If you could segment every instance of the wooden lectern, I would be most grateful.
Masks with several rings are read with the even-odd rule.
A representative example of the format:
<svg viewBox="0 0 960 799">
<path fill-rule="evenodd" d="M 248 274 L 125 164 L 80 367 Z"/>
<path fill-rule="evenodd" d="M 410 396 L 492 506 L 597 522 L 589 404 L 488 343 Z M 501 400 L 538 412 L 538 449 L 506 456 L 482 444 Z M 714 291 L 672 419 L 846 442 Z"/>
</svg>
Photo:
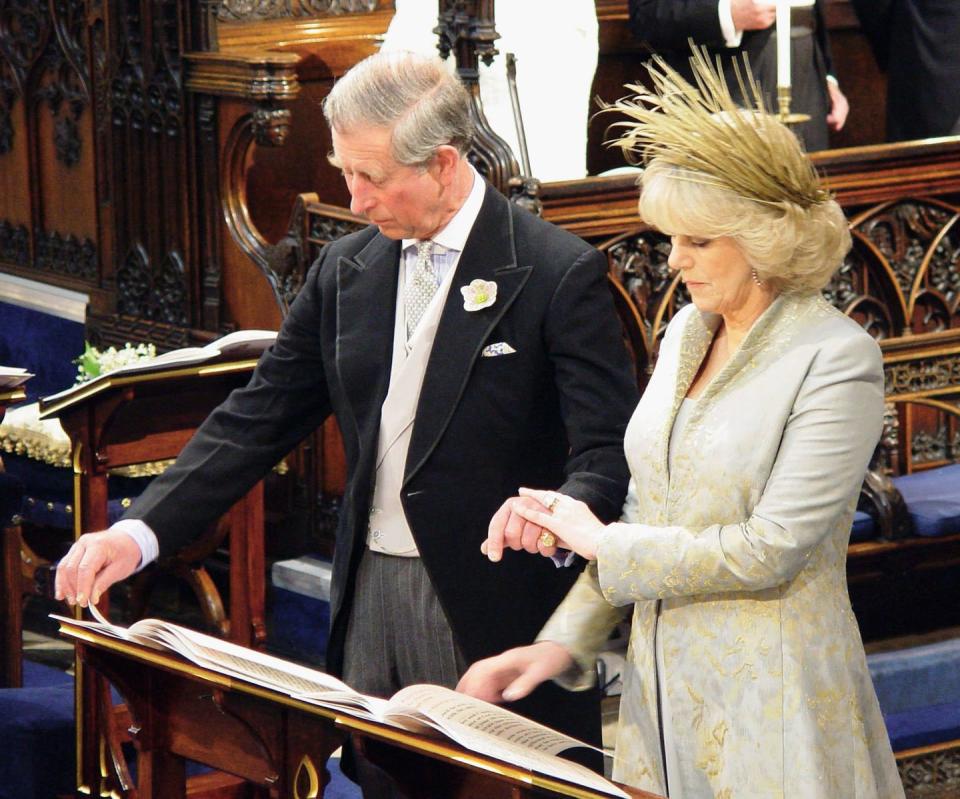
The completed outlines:
<svg viewBox="0 0 960 799">
<path fill-rule="evenodd" d="M 4 650 L 0 658 L 0 687 L 17 687 L 22 681 L 21 646 L 11 644 L 20 642 L 22 637 L 20 539 L 20 532 L 15 520 L 8 528 L 0 528 L 0 640 Z M 26 397 L 24 387 L 0 389 L 0 422 L 4 417 L 7 407 L 23 401 Z M 0 472 L 4 468 L 0 459 Z"/>
<path fill-rule="evenodd" d="M 75 535 L 107 528 L 108 472 L 117 468 L 174 458 L 213 409 L 233 390 L 246 384 L 257 361 L 248 359 L 170 367 L 159 371 L 137 371 L 103 377 L 72 392 L 41 400 L 42 417 L 58 417 L 71 440 L 75 487 Z M 235 643 L 260 649 L 266 641 L 263 530 L 263 485 L 259 483 L 227 513 L 227 524 L 220 526 L 164 564 L 187 581 L 197 595 L 207 623 Z M 106 683 L 84 669 L 83 659 L 78 657 L 76 672 L 78 699 L 78 784 L 80 791 L 95 796 L 106 795 L 108 780 L 123 784 L 130 780 L 120 750 L 122 733 L 113 722 L 113 709 Z M 230 614 L 226 618 L 219 595 L 201 563 L 230 533 Z M 141 772 L 141 779 L 152 779 L 147 772 Z"/>
<path fill-rule="evenodd" d="M 577 797 L 581 799 L 609 799 L 609 795 L 554 779 L 466 750 L 447 740 L 422 736 L 320 707 L 196 665 L 170 652 L 152 650 L 63 622 L 60 632 L 75 642 L 79 663 L 112 682 L 126 698 L 133 718 L 132 733 L 138 748 L 139 799 L 184 799 L 184 760 L 189 759 L 229 772 L 265 788 L 278 799 L 315 799 L 322 796 L 329 777 L 325 764 L 330 755 L 352 734 L 372 760 L 389 772 L 411 799 L 533 799 L 537 797 Z M 623 787 L 632 799 L 659 799 L 652 794 Z"/>
</svg>

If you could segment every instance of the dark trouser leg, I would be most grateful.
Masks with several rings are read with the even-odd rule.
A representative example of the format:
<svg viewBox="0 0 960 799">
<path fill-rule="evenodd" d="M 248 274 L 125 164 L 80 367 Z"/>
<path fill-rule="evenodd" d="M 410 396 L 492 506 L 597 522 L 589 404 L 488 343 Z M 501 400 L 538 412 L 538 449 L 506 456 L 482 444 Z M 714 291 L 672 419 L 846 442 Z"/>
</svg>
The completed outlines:
<svg viewBox="0 0 960 799">
<path fill-rule="evenodd" d="M 419 558 L 402 558 L 366 551 L 359 567 L 354 601 L 350 614 L 344 654 L 344 681 L 360 692 L 387 698 L 404 686 L 420 683 L 432 683 L 454 688 L 466 666 L 428 576 Z M 357 777 L 366 799 L 399 799 L 403 796 L 385 773 L 358 754 L 355 763 Z"/>
</svg>

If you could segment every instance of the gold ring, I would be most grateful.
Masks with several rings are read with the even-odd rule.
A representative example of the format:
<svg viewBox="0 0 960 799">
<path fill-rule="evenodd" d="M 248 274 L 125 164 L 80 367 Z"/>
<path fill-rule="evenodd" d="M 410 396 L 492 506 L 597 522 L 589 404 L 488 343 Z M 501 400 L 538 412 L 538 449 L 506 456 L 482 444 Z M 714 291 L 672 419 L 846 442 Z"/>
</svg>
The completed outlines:
<svg viewBox="0 0 960 799">
<path fill-rule="evenodd" d="M 548 511 L 552 513 L 556 507 L 560 500 L 560 496 L 557 494 L 553 494 L 551 498 L 545 507 Z"/>
<path fill-rule="evenodd" d="M 555 546 L 557 542 L 556 536 L 552 533 L 546 530 L 545 530 L 539 535 L 538 542 L 543 548 L 550 548 Z"/>
</svg>

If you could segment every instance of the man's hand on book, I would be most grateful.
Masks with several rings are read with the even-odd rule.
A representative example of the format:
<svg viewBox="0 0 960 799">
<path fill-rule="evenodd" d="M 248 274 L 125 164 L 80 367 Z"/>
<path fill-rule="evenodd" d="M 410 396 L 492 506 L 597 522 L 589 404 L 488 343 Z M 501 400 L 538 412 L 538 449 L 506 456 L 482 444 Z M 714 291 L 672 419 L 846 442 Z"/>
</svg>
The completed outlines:
<svg viewBox="0 0 960 799">
<path fill-rule="evenodd" d="M 574 665 L 572 657 L 564 647 L 552 641 L 542 641 L 532 645 L 511 649 L 499 655 L 478 661 L 470 666 L 457 685 L 457 690 L 468 695 L 493 703 L 518 700 L 528 695 L 541 683 L 564 672 Z"/>
<path fill-rule="evenodd" d="M 114 583 L 132 574 L 139 565 L 141 557 L 140 548 L 131 536 L 124 532 L 110 529 L 105 531 L 81 535 L 57 566 L 55 585 L 55 595 L 58 600 L 65 600 L 71 605 L 78 604 L 85 607 L 91 602 L 96 604 L 105 590 Z"/>
</svg>

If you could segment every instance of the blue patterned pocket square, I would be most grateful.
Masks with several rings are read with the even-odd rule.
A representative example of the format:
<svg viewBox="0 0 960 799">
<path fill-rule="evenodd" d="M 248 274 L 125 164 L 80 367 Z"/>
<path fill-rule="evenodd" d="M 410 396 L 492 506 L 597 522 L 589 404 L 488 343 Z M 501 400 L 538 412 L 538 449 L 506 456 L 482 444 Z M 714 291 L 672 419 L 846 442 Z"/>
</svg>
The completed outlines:
<svg viewBox="0 0 960 799">
<path fill-rule="evenodd" d="M 482 350 L 481 355 L 483 357 L 493 357 L 515 353 L 516 351 L 513 347 L 506 342 L 498 342 L 487 346 Z"/>
</svg>

